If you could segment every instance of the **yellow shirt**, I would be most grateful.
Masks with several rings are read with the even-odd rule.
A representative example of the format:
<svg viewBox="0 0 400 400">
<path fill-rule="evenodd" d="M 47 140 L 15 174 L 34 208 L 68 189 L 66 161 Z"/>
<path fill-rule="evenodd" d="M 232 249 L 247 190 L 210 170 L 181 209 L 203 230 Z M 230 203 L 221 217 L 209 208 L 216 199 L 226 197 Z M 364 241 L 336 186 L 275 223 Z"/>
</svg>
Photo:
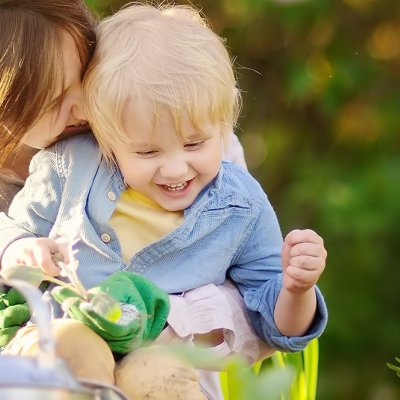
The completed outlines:
<svg viewBox="0 0 400 400">
<path fill-rule="evenodd" d="M 183 220 L 183 211 L 174 212 L 165 210 L 155 203 L 140 193 L 131 188 L 129 188 L 122 193 L 117 203 L 116 208 L 110 220 L 110 224 L 116 232 L 121 246 L 124 263 L 128 263 L 133 256 L 140 250 L 151 243 L 160 239 L 180 226 Z"/>
</svg>

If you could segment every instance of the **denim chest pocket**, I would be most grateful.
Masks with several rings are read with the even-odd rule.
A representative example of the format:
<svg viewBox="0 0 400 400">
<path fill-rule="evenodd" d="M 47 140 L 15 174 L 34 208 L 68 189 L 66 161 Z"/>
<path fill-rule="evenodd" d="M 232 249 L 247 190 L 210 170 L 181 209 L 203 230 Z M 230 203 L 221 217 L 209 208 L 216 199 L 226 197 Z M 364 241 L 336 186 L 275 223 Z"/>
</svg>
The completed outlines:
<svg viewBox="0 0 400 400">
<path fill-rule="evenodd" d="M 226 206 L 228 207 L 211 209 L 204 212 L 200 222 L 198 220 L 198 227 L 199 231 L 208 236 L 213 238 L 213 242 L 219 243 L 218 248 L 224 243 L 233 249 L 240 243 L 253 219 L 251 209 L 250 207 L 241 207 L 232 205 Z"/>
<path fill-rule="evenodd" d="M 244 216 L 250 214 L 252 208 L 250 204 L 238 201 L 239 202 L 234 202 L 230 201 L 230 202 L 223 203 L 210 205 L 211 206 L 203 211 L 204 215 L 210 215 L 217 216 L 219 215 L 223 217 L 229 215 L 233 215 L 235 214 Z"/>
<path fill-rule="evenodd" d="M 250 213 L 250 208 L 230 207 L 221 209 L 211 209 L 204 212 L 203 216 L 205 220 L 222 221 L 226 221 L 224 222 L 228 224 L 233 222 L 231 221 L 235 221 L 235 223 L 240 223 L 240 221 L 246 221 Z"/>
</svg>

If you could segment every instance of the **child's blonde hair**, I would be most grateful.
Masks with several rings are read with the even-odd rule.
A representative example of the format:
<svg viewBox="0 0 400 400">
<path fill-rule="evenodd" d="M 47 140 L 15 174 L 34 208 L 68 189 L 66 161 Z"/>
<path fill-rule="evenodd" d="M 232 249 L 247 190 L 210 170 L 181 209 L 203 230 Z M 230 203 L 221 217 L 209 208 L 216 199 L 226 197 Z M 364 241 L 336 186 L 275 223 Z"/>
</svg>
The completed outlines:
<svg viewBox="0 0 400 400">
<path fill-rule="evenodd" d="M 193 8 L 186 6 L 159 5 L 159 6 L 131 4 L 100 23 L 98 31 L 96 52 L 84 80 L 88 118 L 104 155 L 109 161 L 113 160 L 113 150 L 127 143 L 127 135 L 123 126 L 128 101 L 134 106 L 138 102 L 150 105 L 156 117 L 158 106 L 167 106 L 171 112 L 179 129 L 182 113 L 188 114 L 194 126 L 200 128 L 205 122 L 220 123 L 223 136 L 232 131 L 237 121 L 241 100 L 230 57 L 222 39 L 210 29 L 205 19 Z"/>
</svg>

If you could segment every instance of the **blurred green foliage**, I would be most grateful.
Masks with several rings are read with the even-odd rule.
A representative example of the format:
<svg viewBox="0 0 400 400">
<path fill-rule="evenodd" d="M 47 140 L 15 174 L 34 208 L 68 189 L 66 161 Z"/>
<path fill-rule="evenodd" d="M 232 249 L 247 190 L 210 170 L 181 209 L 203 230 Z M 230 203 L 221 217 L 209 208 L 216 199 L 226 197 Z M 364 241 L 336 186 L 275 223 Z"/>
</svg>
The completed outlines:
<svg viewBox="0 0 400 400">
<path fill-rule="evenodd" d="M 191 2 L 202 9 L 216 32 L 227 39 L 227 44 L 236 62 L 239 84 L 243 91 L 244 107 L 237 132 L 244 146 L 249 168 L 266 190 L 278 214 L 284 233 L 295 227 L 312 227 L 323 236 L 329 253 L 327 268 L 319 284 L 325 295 L 330 312 L 330 320 L 326 332 L 320 341 L 320 372 L 317 398 L 325 400 L 366 399 L 400 399 L 400 385 L 397 377 L 385 364 L 399 354 L 400 335 L 399 300 L 400 267 L 398 259 L 400 219 L 400 62 L 400 3 L 392 0 L 199 0 Z M 101 16 L 117 10 L 127 1 L 86 0 Z"/>
<path fill-rule="evenodd" d="M 400 366 L 389 363 L 387 363 L 387 365 L 391 370 L 395 371 L 398 377 L 400 377 Z M 397 363 L 400 364 L 400 358 L 397 357 L 395 358 Z"/>
</svg>

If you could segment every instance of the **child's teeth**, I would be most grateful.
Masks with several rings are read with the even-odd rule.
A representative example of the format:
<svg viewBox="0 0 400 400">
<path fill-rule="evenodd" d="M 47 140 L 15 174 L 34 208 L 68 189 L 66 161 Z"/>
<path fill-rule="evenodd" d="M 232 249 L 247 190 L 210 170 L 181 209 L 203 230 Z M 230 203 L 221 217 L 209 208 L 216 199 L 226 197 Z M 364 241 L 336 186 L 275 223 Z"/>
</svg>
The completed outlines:
<svg viewBox="0 0 400 400">
<path fill-rule="evenodd" d="M 168 190 L 177 191 L 177 190 L 181 190 L 187 186 L 187 184 L 186 182 L 182 182 L 182 183 L 166 185 L 164 185 Z"/>
</svg>

